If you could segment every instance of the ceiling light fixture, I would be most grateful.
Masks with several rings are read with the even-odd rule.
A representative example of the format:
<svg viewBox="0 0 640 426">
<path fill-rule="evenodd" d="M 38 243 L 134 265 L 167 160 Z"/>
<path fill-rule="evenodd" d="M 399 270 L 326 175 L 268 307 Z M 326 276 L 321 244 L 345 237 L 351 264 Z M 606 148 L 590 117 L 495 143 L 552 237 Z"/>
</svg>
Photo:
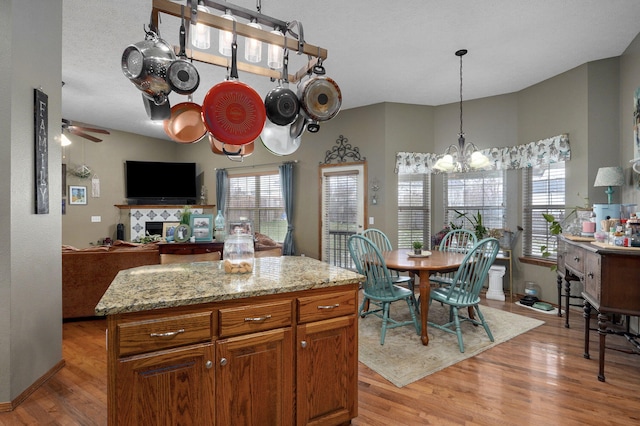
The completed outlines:
<svg viewBox="0 0 640 426">
<path fill-rule="evenodd" d="M 221 54 L 227 57 L 230 57 L 232 53 L 232 45 L 234 36 L 232 32 L 220 30 L 219 35 L 219 44 L 218 49 Z M 228 20 L 232 21 L 236 21 L 235 17 L 231 13 L 231 12 L 228 8 L 221 17 Z"/>
<path fill-rule="evenodd" d="M 201 23 L 194 24 L 196 25 L 190 24 L 191 41 L 192 45 L 197 49 L 206 50 L 210 48 L 210 27 Z M 202 0 L 199 0 L 197 7 L 198 12 L 210 13 L 209 8 L 202 4 Z"/>
<path fill-rule="evenodd" d="M 463 86 L 462 69 L 462 57 L 469 52 L 465 48 L 454 52 L 460 59 L 460 101 L 459 105 L 460 113 L 460 131 L 457 145 L 453 144 L 446 149 L 445 153 L 436 163 L 433 167 L 434 169 L 446 172 L 466 172 L 472 169 L 483 169 L 490 165 L 490 160 L 483 154 L 479 150 L 472 142 L 466 142 L 463 130 L 463 101 L 462 90 Z"/>
<path fill-rule="evenodd" d="M 262 42 L 256 39 L 252 38 L 247 38 L 245 42 L 245 59 L 249 62 L 255 63 L 259 63 L 262 59 Z M 261 30 L 262 29 L 261 25 L 257 23 L 256 19 L 252 19 L 248 26 Z"/>
<path fill-rule="evenodd" d="M 284 50 L 282 47 L 273 44 L 269 44 L 268 49 L 268 57 L 267 64 L 269 68 L 274 69 L 279 69 L 283 67 Z M 269 33 L 276 35 L 283 36 L 282 32 L 281 32 L 279 26 L 273 30 Z"/>
<path fill-rule="evenodd" d="M 61 146 L 68 146 L 72 144 L 71 140 L 63 133 L 61 135 Z"/>
</svg>

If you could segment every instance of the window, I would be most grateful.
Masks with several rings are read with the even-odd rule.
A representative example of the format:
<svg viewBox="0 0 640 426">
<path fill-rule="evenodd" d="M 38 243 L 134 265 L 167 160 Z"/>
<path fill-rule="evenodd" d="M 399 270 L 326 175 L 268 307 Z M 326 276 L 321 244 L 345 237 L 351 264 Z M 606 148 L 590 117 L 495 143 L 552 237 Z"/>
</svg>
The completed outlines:
<svg viewBox="0 0 640 426">
<path fill-rule="evenodd" d="M 422 241 L 425 247 L 430 247 L 431 226 L 430 221 L 431 214 L 430 191 L 431 178 L 430 174 L 398 174 L 398 248 L 411 248 L 412 241 Z"/>
<path fill-rule="evenodd" d="M 320 166 L 322 176 L 321 205 L 321 260 L 333 265 L 348 268 L 355 268 L 349 253 L 347 244 L 350 236 L 355 234 L 363 229 L 364 221 L 364 176 L 366 176 L 366 163 L 346 165 L 326 165 Z"/>
<path fill-rule="evenodd" d="M 253 231 L 264 234 L 276 241 L 283 242 L 288 228 L 280 184 L 280 176 L 278 171 L 271 172 L 237 175 L 229 175 L 229 188 L 227 196 L 226 218 L 227 223 L 243 219 L 250 219 L 253 224 Z"/>
<path fill-rule="evenodd" d="M 544 166 L 525 169 L 523 173 L 523 200 L 524 204 L 523 213 L 523 225 L 524 229 L 523 238 L 523 256 L 542 258 L 541 247 L 546 246 L 551 255 L 548 259 L 556 259 L 556 237 L 549 233 L 548 222 L 542 217 L 543 213 L 552 215 L 560 222 L 565 217 L 565 162 L 559 162 Z"/>
<path fill-rule="evenodd" d="M 458 212 L 465 213 L 470 217 L 475 217 L 479 211 L 482 217 L 482 223 L 488 229 L 505 229 L 505 211 L 505 172 L 500 170 L 480 171 L 461 173 L 449 173 L 444 179 L 444 187 L 445 209 L 444 216 L 447 224 L 453 223 L 473 231 L 473 225 L 458 217 Z"/>
</svg>

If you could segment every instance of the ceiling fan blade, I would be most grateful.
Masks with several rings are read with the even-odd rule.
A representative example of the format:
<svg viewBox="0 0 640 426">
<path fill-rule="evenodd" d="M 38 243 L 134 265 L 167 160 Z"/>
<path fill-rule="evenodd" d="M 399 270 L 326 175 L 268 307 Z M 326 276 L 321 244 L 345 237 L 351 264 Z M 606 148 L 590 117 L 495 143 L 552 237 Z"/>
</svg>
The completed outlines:
<svg viewBox="0 0 640 426">
<path fill-rule="evenodd" d="M 84 138 L 94 142 L 102 142 L 102 139 L 99 139 L 93 136 L 83 132 L 75 128 L 71 127 L 67 130 L 69 130 L 69 132 L 73 134 Z"/>
<path fill-rule="evenodd" d="M 93 128 L 81 126 L 70 126 L 82 131 L 96 133 L 106 134 L 110 134 L 110 132 L 106 130 L 97 128 Z"/>
</svg>

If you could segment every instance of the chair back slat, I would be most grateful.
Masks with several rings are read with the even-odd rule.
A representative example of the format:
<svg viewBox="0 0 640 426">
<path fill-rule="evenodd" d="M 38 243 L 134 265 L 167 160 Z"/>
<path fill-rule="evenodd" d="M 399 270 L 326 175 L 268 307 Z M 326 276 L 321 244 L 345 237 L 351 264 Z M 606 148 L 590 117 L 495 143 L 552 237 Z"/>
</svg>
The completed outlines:
<svg viewBox="0 0 640 426">
<path fill-rule="evenodd" d="M 387 268 L 380 250 L 371 240 L 361 235 L 352 235 L 348 241 L 348 249 L 359 273 L 365 276 L 366 280 L 364 284 L 364 293 L 381 300 L 395 297 L 396 290 L 393 283 L 389 270 Z"/>
<path fill-rule="evenodd" d="M 496 259 L 499 249 L 499 241 L 494 238 L 485 238 L 479 242 L 468 252 L 459 268 L 453 276 L 453 283 L 449 288 L 447 298 L 458 303 L 470 303 L 477 298 L 482 288 L 488 273 L 489 269 Z"/>
<path fill-rule="evenodd" d="M 385 233 L 378 229 L 374 228 L 370 228 L 365 230 L 362 235 L 370 240 L 374 244 L 382 251 L 390 251 L 393 249 L 389 239 L 388 238 Z"/>
<path fill-rule="evenodd" d="M 439 250 L 444 251 L 462 253 L 466 253 L 477 244 L 477 237 L 472 231 L 465 229 L 455 229 L 448 232 L 444 237 L 440 243 Z"/>
</svg>

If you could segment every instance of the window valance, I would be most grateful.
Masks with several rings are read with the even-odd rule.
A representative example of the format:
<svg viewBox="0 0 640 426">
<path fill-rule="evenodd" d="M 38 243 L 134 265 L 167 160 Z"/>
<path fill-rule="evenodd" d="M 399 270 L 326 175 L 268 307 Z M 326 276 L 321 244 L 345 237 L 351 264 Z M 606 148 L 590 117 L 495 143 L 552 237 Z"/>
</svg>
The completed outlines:
<svg viewBox="0 0 640 426">
<path fill-rule="evenodd" d="M 512 147 L 492 148 L 481 150 L 491 161 L 491 166 L 487 167 L 488 170 L 517 169 L 537 166 L 570 160 L 570 147 L 568 133 L 553 137 Z M 407 152 L 397 152 L 395 173 L 442 173 L 433 167 L 442 154 Z"/>
</svg>

